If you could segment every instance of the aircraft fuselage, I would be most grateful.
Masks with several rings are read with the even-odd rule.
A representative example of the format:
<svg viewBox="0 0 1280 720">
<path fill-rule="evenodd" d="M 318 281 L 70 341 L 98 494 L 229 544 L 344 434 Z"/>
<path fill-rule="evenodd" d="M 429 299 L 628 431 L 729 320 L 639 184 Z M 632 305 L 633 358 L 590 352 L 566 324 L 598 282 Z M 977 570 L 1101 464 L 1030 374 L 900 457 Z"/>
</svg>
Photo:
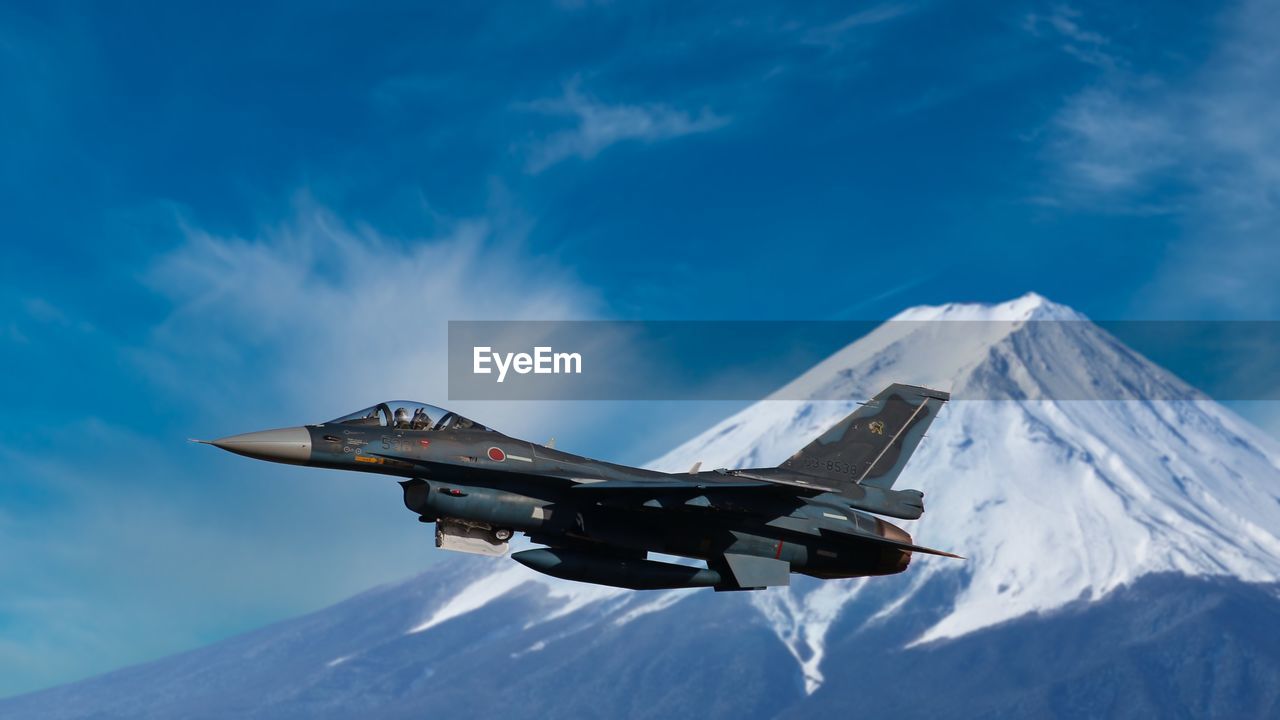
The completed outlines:
<svg viewBox="0 0 1280 720">
<path fill-rule="evenodd" d="M 892 489 L 892 482 L 947 395 L 923 388 L 895 384 L 777 468 L 700 470 L 700 463 L 685 473 L 668 473 L 604 462 L 507 436 L 443 409 L 406 401 L 386 403 L 322 424 L 238 435 L 211 442 L 217 447 L 256 459 L 400 477 L 405 505 L 425 523 L 435 523 L 437 547 L 490 555 L 503 555 L 516 531 L 549 548 L 518 551 L 512 558 L 536 570 L 563 578 L 634 588 L 711 587 L 721 590 L 753 589 L 788 584 L 792 571 L 826 579 L 894 574 L 906 569 L 914 552 L 951 555 L 915 545 L 907 532 L 875 515 L 915 519 L 923 512 L 922 492 Z M 707 561 L 706 569 L 648 559 L 649 552 Z"/>
</svg>

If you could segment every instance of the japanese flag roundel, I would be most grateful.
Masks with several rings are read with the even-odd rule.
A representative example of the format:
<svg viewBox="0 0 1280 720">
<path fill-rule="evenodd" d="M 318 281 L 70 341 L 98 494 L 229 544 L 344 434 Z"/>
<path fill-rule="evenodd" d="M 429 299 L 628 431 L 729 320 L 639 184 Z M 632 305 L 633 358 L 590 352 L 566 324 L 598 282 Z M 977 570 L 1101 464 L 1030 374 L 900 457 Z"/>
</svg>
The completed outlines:
<svg viewBox="0 0 1280 720">
<path fill-rule="evenodd" d="M 497 447 L 489 447 L 487 454 L 490 459 L 497 462 L 501 462 L 505 460 L 506 456 L 503 450 Z"/>
</svg>

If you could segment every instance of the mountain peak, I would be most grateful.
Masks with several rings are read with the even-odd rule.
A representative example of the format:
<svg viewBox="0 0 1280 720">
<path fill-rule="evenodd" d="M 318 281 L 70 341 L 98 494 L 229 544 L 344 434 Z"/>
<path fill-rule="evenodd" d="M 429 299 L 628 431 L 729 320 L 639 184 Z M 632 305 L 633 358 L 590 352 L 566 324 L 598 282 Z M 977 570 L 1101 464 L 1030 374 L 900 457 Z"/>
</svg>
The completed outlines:
<svg viewBox="0 0 1280 720">
<path fill-rule="evenodd" d="M 996 304 L 964 303 L 914 307 L 903 311 L 824 360 L 772 395 L 769 399 L 864 400 L 891 383 L 900 382 L 935 387 L 969 399 L 1125 397 L 1125 387 L 1146 387 L 1152 383 L 1173 388 L 1161 397 L 1190 396 L 1192 391 L 1171 375 L 1127 352 L 1118 357 L 1118 345 L 1081 313 L 1034 293 Z M 1114 382 L 1101 378 L 1086 357 L 1104 357 L 1109 366 L 1101 375 L 1116 375 Z"/>
<path fill-rule="evenodd" d="M 927 514 L 907 528 L 923 544 L 956 551 L 970 559 L 962 564 L 928 557 L 913 561 L 907 588 L 871 611 L 868 623 L 917 601 L 936 580 L 948 588 L 948 608 L 915 642 L 954 638 L 1026 615 L 1052 610 L 1078 600 L 1097 600 L 1152 573 L 1172 572 L 1190 576 L 1228 575 L 1251 582 L 1280 581 L 1280 450 L 1274 440 L 1123 345 L 1075 311 L 1032 293 L 999 305 L 955 304 L 909 309 L 824 360 L 774 396 L 734 415 L 654 463 L 655 469 L 681 470 L 694 460 L 721 467 L 764 467 L 778 464 L 883 387 L 895 381 L 952 390 L 953 397 L 904 473 L 902 484 L 925 491 Z M 810 691 L 822 682 L 823 636 L 837 614 L 875 580 L 848 580 L 769 591 L 753 597 L 803 667 Z"/>
<path fill-rule="evenodd" d="M 933 321 L 937 320 L 960 321 L 1014 322 L 1025 321 L 1085 321 L 1087 317 L 1068 306 L 1056 303 L 1035 292 L 1029 292 L 1021 296 L 1001 303 L 950 303 L 938 306 L 915 306 L 898 313 L 889 321 Z"/>
<path fill-rule="evenodd" d="M 557 580 L 503 559 L 453 558 L 406 584 L 369 591 L 331 609 L 170 660 L 0 704 L 5 717 L 156 716 L 222 715 L 348 717 L 354 714 L 410 714 L 408 709 L 526 707 L 535 693 L 551 694 L 564 714 L 657 715 L 688 712 L 690 698 L 713 698 L 717 715 L 778 716 L 785 701 L 752 693 L 790 681 L 781 663 L 798 667 L 808 714 L 836 711 L 885 689 L 905 672 L 1007 702 L 1008 714 L 1037 708 L 1019 663 L 1028 656 L 1062 688 L 1063 714 L 1080 714 L 1078 687 L 1090 687 L 1103 715 L 1117 697 L 1154 696 L 1207 685 L 1223 688 L 1230 710 L 1199 714 L 1240 714 L 1236 687 L 1271 681 L 1275 667 L 1240 649 L 1275 647 L 1255 635 L 1276 612 L 1271 604 L 1252 616 L 1241 603 L 1214 610 L 1232 584 L 1271 603 L 1276 590 L 1243 586 L 1280 580 L 1280 446 L 1207 398 L 1167 401 L 1063 400 L 1082 383 L 1143 389 L 1179 381 L 1088 322 L 1029 323 L 1025 320 L 1085 318 L 1033 293 L 999 305 L 954 304 L 906 311 L 907 319 L 985 320 L 990 322 L 888 322 L 830 357 L 792 383 L 797 394 L 759 401 L 651 464 L 658 470 L 684 471 L 695 459 L 717 468 L 775 466 L 891 381 L 958 390 L 914 456 L 899 485 L 924 490 L 928 509 L 923 519 L 903 524 L 921 544 L 962 552 L 966 561 L 918 555 L 902 576 L 823 581 L 793 575 L 792 586 L 748 594 L 695 591 L 634 592 Z M 1135 648 L 1150 640 L 1162 664 L 1135 687 L 1116 680 L 1133 671 Z M 825 682 L 826 674 L 857 666 L 875 671 L 865 683 Z M 510 683 L 492 683 L 492 669 L 527 659 Z M 928 714 L 909 693 L 888 712 Z M 992 692 L 984 681 L 1013 676 L 1012 685 Z M 567 695 L 555 679 L 582 678 Z M 957 706 L 945 692 L 932 700 L 937 707 Z M 1254 667 L 1246 678 L 1230 674 L 1239 667 Z M 1214 615 L 1194 626 L 1197 613 Z"/>
</svg>

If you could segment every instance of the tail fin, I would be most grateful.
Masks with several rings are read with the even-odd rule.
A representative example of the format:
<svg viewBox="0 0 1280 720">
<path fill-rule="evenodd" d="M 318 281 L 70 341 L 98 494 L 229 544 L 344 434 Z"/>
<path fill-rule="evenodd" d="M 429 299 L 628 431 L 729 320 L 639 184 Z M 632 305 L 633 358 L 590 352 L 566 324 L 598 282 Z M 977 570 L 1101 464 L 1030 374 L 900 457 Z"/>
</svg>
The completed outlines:
<svg viewBox="0 0 1280 720">
<path fill-rule="evenodd" d="M 781 467 L 815 476 L 857 483 L 886 490 L 890 489 L 941 407 L 950 397 L 949 393 L 916 386 L 893 384 L 783 463 Z"/>
</svg>

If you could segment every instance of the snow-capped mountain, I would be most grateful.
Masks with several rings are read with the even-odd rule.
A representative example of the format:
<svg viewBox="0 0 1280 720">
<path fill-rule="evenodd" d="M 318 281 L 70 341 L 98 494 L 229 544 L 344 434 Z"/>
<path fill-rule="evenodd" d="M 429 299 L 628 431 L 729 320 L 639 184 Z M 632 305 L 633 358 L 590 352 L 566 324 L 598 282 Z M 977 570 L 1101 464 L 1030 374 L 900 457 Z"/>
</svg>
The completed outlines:
<svg viewBox="0 0 1280 720">
<path fill-rule="evenodd" d="M 0 703 L 4 717 L 320 717 L 441 715 L 543 717 L 553 708 L 565 717 L 780 717 L 857 708 L 903 715 L 1262 714 L 1280 711 L 1280 445 L 1077 315 L 1034 294 L 1001 304 L 911 308 L 811 369 L 776 396 L 745 409 L 652 463 L 657 468 L 774 466 L 892 381 L 952 390 L 949 402 L 899 482 L 926 493 L 926 515 L 905 526 L 921 544 L 958 551 L 967 561 L 918 556 L 902 576 L 826 582 L 795 576 L 792 587 L 753 593 L 678 591 L 641 593 L 554 580 L 504 559 L 452 558 L 407 583 L 379 588 L 326 610 L 187 654 Z"/>
<path fill-rule="evenodd" d="M 1280 581 L 1280 449 L 1272 439 L 1131 350 L 1070 309 L 1033 294 L 1000 305 L 952 305 L 909 309 L 824 361 L 776 395 L 850 399 L 846 402 L 773 400 L 755 404 L 676 449 L 652 465 L 673 472 L 700 458 L 708 468 L 773 466 L 853 410 L 855 402 L 900 379 L 953 391 L 954 401 L 945 408 L 900 481 L 926 492 L 926 516 L 909 528 L 922 544 L 957 550 L 969 559 L 965 564 L 934 558 L 913 560 L 911 584 L 876 612 L 891 613 L 940 572 L 963 575 L 952 609 L 914 642 L 953 637 L 1033 612 L 1051 610 L 1079 598 L 1098 598 L 1146 574 L 1169 571 L 1192 575 L 1231 575 L 1250 582 Z M 760 593 L 754 598 L 798 657 L 807 657 L 803 664 L 811 690 L 822 681 L 822 639 L 830 623 L 869 581 L 829 581 L 808 593 L 802 587 Z"/>
</svg>

